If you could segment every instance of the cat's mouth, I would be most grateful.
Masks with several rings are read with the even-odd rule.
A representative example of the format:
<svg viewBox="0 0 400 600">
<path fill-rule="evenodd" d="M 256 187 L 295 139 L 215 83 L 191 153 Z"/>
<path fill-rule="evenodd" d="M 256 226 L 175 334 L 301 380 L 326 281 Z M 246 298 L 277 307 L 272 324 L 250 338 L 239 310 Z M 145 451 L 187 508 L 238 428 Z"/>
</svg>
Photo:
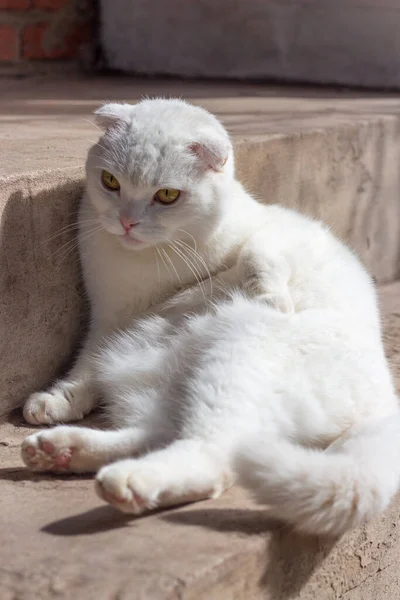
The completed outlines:
<svg viewBox="0 0 400 600">
<path fill-rule="evenodd" d="M 132 237 L 127 233 L 123 235 L 118 236 L 120 243 L 126 248 L 134 249 L 148 245 L 148 243 L 144 241 L 137 238 Z"/>
</svg>

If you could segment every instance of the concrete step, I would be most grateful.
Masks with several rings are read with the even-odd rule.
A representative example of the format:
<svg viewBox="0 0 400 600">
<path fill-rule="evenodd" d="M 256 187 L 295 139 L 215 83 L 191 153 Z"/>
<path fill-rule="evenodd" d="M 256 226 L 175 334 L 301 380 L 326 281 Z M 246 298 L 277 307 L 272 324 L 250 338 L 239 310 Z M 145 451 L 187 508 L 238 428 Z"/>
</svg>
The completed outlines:
<svg viewBox="0 0 400 600">
<path fill-rule="evenodd" d="M 273 88 L 260 85 L 138 81 L 122 78 L 67 79 L 39 78 L 5 82 L 0 103 L 1 136 L 0 185 L 0 353 L 3 361 L 0 376 L 0 414 L 18 406 L 30 392 L 44 386 L 68 362 L 81 334 L 85 311 L 73 230 L 62 228 L 74 223 L 81 188 L 86 150 L 99 134 L 90 122 L 90 112 L 105 100 L 135 101 L 144 94 L 184 96 L 220 115 L 235 140 L 238 173 L 249 189 L 266 202 L 279 202 L 326 220 L 338 234 L 354 246 L 381 285 L 396 280 L 400 271 L 399 164 L 400 98 L 395 95 L 354 94 L 309 88 Z M 323 600 L 351 593 L 362 582 L 387 568 L 394 563 L 399 547 L 397 524 L 398 503 L 380 520 L 347 536 L 332 548 L 321 541 L 296 536 L 281 527 L 270 531 L 267 517 L 238 490 L 233 490 L 220 499 L 136 520 L 127 519 L 96 500 L 90 479 L 34 476 L 20 466 L 18 442 L 31 431 L 14 416 L 0 430 L 0 477 L 3 481 L 0 502 L 0 523 L 3 543 L 0 552 L 0 599 L 94 598 L 151 599 L 316 598 Z M 386 342 L 396 373 L 400 375 L 398 283 L 382 286 L 386 315 Z"/>
</svg>

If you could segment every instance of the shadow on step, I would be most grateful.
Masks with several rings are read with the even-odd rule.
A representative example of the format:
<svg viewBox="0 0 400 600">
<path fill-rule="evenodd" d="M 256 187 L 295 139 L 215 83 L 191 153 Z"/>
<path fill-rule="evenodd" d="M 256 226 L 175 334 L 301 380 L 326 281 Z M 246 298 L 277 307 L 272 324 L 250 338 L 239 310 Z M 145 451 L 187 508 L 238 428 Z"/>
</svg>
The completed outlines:
<svg viewBox="0 0 400 600">
<path fill-rule="evenodd" d="M 260 588 L 268 590 L 268 597 L 277 600 L 287 600 L 297 597 L 300 592 L 306 585 L 312 575 L 329 554 L 337 541 L 330 539 L 325 539 L 299 534 L 277 521 L 269 519 L 265 510 L 238 509 L 212 509 L 205 510 L 193 510 L 186 512 L 178 512 L 162 516 L 165 520 L 176 524 L 202 527 L 223 532 L 236 532 L 250 536 L 264 535 L 266 540 L 265 547 L 261 560 L 257 560 L 257 570 L 260 574 L 259 579 Z"/>
<path fill-rule="evenodd" d="M 282 527 L 281 523 L 275 520 L 268 518 L 265 510 L 253 510 L 230 508 L 209 508 L 211 509 L 191 510 L 180 512 L 175 512 L 163 515 L 163 520 L 180 525 L 198 526 L 222 532 L 237 532 L 249 535 L 253 535 L 267 532 Z"/>
<path fill-rule="evenodd" d="M 76 515 L 52 522 L 42 528 L 43 532 L 56 536 L 75 536 L 96 534 L 101 532 L 108 531 L 125 527 L 133 519 L 132 515 L 124 514 L 117 511 L 113 508 L 109 506 L 100 506 Z"/>
<path fill-rule="evenodd" d="M 265 567 L 259 582 L 261 587 L 269 590 L 271 598 L 286 600 L 297 597 L 307 585 L 312 575 L 321 565 L 336 544 L 336 540 L 320 538 L 299 534 L 285 528 L 275 532 L 266 543 Z M 308 592 L 312 591 L 310 586 Z"/>
<path fill-rule="evenodd" d="M 4 415 L 21 404 L 30 393 L 44 387 L 67 366 L 83 330 L 87 311 L 85 304 L 77 251 L 77 213 L 78 201 L 82 193 L 82 182 L 63 174 L 43 172 L 32 176 L 28 180 L 18 179 L 7 181 L 1 190 L 0 211 L 0 313 L 1 330 L 0 353 L 2 364 L 0 376 L 0 415 Z"/>
<path fill-rule="evenodd" d="M 50 482 L 58 480 L 69 481 L 78 480 L 93 479 L 92 475 L 72 475 L 68 473 L 67 475 L 50 473 L 47 474 L 43 473 L 36 473 L 31 471 L 25 467 L 11 467 L 9 468 L 0 468 L 0 480 L 9 481 L 23 481 L 25 482 L 30 481 L 34 482 L 43 481 L 48 481 Z"/>
</svg>

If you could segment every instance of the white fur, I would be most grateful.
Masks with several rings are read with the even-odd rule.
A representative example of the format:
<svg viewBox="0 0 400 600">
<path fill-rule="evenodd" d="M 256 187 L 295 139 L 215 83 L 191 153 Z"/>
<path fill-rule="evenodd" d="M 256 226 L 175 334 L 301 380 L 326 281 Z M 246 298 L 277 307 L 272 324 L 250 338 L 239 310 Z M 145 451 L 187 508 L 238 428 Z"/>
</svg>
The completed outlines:
<svg viewBox="0 0 400 600">
<path fill-rule="evenodd" d="M 387 505 L 399 485 L 400 431 L 397 400 L 382 346 L 378 309 L 373 284 L 358 259 L 321 224 L 279 206 L 261 205 L 252 198 L 234 178 L 233 150 L 225 130 L 212 114 L 177 100 L 145 100 L 135 106 L 109 104 L 98 111 L 99 124 L 106 132 L 89 153 L 87 164 L 87 186 L 80 213 L 80 246 L 83 271 L 92 310 L 91 328 L 81 353 L 68 378 L 55 384 L 48 392 L 32 395 L 23 411 L 29 423 L 50 423 L 77 420 L 91 410 L 100 397 L 112 431 L 98 432 L 66 426 L 31 436 L 23 443 L 23 459 L 32 468 L 40 470 L 98 471 L 97 493 L 122 510 L 137 513 L 157 507 L 220 494 L 239 474 L 239 480 L 270 506 L 273 514 L 308 532 L 337 534 L 374 516 Z M 152 202 L 156 190 L 166 187 L 182 190 L 180 200 L 167 207 Z M 120 193 L 105 191 L 100 178 L 102 168 L 112 172 L 121 183 Z M 126 234 L 119 220 L 121 215 L 140 223 Z"/>
</svg>

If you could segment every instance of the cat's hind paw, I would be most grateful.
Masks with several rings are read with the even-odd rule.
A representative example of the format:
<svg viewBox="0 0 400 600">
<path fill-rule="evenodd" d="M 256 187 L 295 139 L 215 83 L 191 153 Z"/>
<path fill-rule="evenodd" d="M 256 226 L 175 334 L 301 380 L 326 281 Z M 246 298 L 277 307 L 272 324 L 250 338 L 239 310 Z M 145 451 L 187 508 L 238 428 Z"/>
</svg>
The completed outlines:
<svg viewBox="0 0 400 600">
<path fill-rule="evenodd" d="M 153 478 L 150 473 L 146 473 L 140 468 L 136 468 L 132 464 L 131 460 L 119 462 L 102 468 L 97 474 L 95 484 L 98 496 L 119 510 L 126 513 L 130 513 L 138 515 L 144 512 L 147 512 L 157 507 L 160 493 L 160 487 Z"/>
<path fill-rule="evenodd" d="M 97 431 L 86 428 L 70 426 L 59 426 L 52 429 L 44 430 L 29 436 L 23 441 L 21 449 L 21 456 L 27 467 L 34 471 L 60 473 L 82 473 L 95 472 L 105 459 L 99 453 L 94 442 Z"/>
</svg>

